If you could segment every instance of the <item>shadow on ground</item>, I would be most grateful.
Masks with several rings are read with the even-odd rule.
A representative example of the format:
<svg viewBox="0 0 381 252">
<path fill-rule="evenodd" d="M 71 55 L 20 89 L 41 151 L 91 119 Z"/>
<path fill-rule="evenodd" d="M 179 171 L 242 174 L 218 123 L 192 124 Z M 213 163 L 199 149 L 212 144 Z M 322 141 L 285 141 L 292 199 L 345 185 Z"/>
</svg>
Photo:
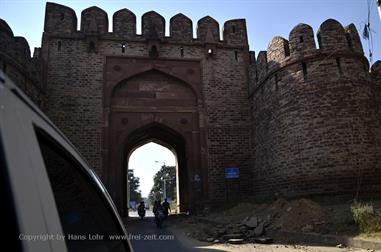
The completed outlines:
<svg viewBox="0 0 381 252">
<path fill-rule="evenodd" d="M 212 251 L 217 252 L 222 250 L 205 248 L 208 244 L 196 240 L 186 236 L 182 229 L 175 227 L 179 224 L 176 215 L 170 216 L 164 221 L 162 229 L 155 226 L 154 217 L 147 217 L 142 220 L 136 217 L 131 217 L 125 220 L 126 226 L 130 241 L 135 252 L 146 251 L 164 251 L 168 252 L 187 251 Z"/>
</svg>

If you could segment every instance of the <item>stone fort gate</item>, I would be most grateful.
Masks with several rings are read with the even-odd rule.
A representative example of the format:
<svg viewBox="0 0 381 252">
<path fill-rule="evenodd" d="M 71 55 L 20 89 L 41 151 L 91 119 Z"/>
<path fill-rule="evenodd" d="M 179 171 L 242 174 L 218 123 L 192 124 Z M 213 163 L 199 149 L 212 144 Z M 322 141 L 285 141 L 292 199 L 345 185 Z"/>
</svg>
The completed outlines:
<svg viewBox="0 0 381 252">
<path fill-rule="evenodd" d="M 104 114 L 109 123 L 104 128 L 104 138 L 103 167 L 108 167 L 104 171 L 109 182 L 109 189 L 116 192 L 115 198 L 122 199 L 121 205 L 126 209 L 127 168 L 129 156 L 137 148 L 151 141 L 162 145 L 173 151 L 177 159 L 178 202 L 180 211 L 187 211 L 191 202 L 202 197 L 201 192 L 206 191 L 207 179 L 207 174 L 199 168 L 207 161 L 201 155 L 200 149 L 205 149 L 204 128 L 200 121 L 199 114 L 203 107 L 201 88 L 200 64 L 199 60 L 157 59 L 146 57 L 122 57 L 106 56 L 104 92 Z M 203 184 L 197 184 L 194 188 L 190 176 L 203 177 Z"/>
<path fill-rule="evenodd" d="M 136 33 L 136 15 L 125 8 L 112 15 L 112 31 L 110 31 L 108 14 L 96 6 L 82 10 L 79 30 L 76 13 L 69 7 L 47 2 L 41 48 L 35 48 L 32 59 L 26 39 L 14 35 L 7 23 L 0 19 L 0 63 L 4 72 L 39 105 L 75 145 L 101 177 L 121 213 L 127 215 L 127 167 L 130 154 L 141 145 L 153 141 L 171 149 L 177 155 L 180 211 L 194 210 L 196 202 L 203 205 L 244 198 L 302 197 L 331 195 L 381 195 L 381 60 L 370 66 L 364 55 L 358 32 L 353 24 L 343 27 L 337 20 L 329 19 L 321 24 L 317 33 L 308 24 L 298 24 L 291 31 L 288 38 L 274 37 L 265 51 L 259 52 L 257 56 L 249 50 L 245 19 L 228 20 L 224 23 L 221 36 L 219 22 L 208 16 L 197 21 L 196 37 L 193 37 L 193 22 L 187 17 L 180 13 L 169 19 L 169 36 L 165 35 L 165 19 L 153 10 L 142 15 L 141 35 Z M 230 167 L 239 168 L 241 178 L 227 182 L 223 170 Z"/>
<path fill-rule="evenodd" d="M 221 40 L 219 24 L 208 15 L 197 22 L 197 38 L 193 38 L 193 25 L 191 19 L 179 13 L 170 19 L 169 36 L 165 36 L 165 19 L 153 10 L 142 15 L 142 35 L 136 33 L 136 15 L 127 9 L 114 12 L 112 20 L 112 32 L 108 31 L 108 14 L 97 7 L 91 7 L 82 11 L 81 16 L 80 30 L 77 30 L 77 16 L 71 8 L 49 2 L 46 7 L 45 23 L 41 53 L 47 70 L 47 113 L 70 138 L 100 174 L 119 210 L 126 215 L 127 203 L 127 167 L 130 154 L 141 145 L 152 141 L 167 147 L 177 155 L 180 211 L 194 210 L 197 202 L 203 203 L 211 199 L 218 201 L 225 200 L 223 167 L 239 166 L 245 182 L 240 182 L 244 191 L 250 192 L 249 147 L 249 126 L 248 75 L 249 57 L 245 19 L 238 19 L 225 22 L 223 36 Z M 232 191 L 231 195 L 239 195 L 238 191 Z"/>
</svg>

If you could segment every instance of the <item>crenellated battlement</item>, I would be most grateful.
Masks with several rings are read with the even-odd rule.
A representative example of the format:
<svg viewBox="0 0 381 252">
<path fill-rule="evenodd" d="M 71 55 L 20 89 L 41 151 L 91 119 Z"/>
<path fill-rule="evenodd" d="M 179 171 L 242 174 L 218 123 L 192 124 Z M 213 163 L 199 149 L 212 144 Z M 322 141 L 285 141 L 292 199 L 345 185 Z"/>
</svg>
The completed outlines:
<svg viewBox="0 0 381 252">
<path fill-rule="evenodd" d="M 71 34 L 77 31 L 77 18 L 76 14 L 74 10 L 68 7 L 58 4 L 49 2 L 46 4 L 45 17 L 44 32 L 58 34 Z"/>
<path fill-rule="evenodd" d="M 374 82 L 374 84 L 381 86 L 381 61 L 379 60 L 372 65 L 371 70 L 371 75 L 372 79 Z"/>
<path fill-rule="evenodd" d="M 108 18 L 107 13 L 103 10 L 95 6 L 86 9 L 82 11 L 81 16 L 81 31 L 86 34 L 88 33 L 93 34 L 91 33 L 100 34 L 104 34 L 108 32 Z"/>
<path fill-rule="evenodd" d="M 290 54 L 298 56 L 298 55 L 303 54 L 307 54 L 316 50 L 315 40 L 314 39 L 314 35 L 312 27 L 306 24 L 301 23 L 294 27 L 291 31 L 289 35 L 289 42 Z"/>
<path fill-rule="evenodd" d="M 181 13 L 179 13 L 171 18 L 170 21 L 170 36 L 173 40 L 177 41 L 186 42 L 191 42 L 193 39 L 193 27 L 191 19 L 190 19 Z"/>
<path fill-rule="evenodd" d="M 247 46 L 248 44 L 246 25 L 245 19 L 239 19 L 229 20 L 224 23 L 222 41 L 220 38 L 220 25 L 216 20 L 209 16 L 204 17 L 198 20 L 196 30 L 197 37 L 193 39 L 193 24 L 191 19 L 180 13 L 172 17 L 169 22 L 169 37 L 165 37 L 165 24 L 166 20 L 158 13 L 154 11 L 150 11 L 142 15 L 141 29 L 142 35 L 138 35 L 136 31 L 136 15 L 131 11 L 127 9 L 121 9 L 113 14 L 112 23 L 113 30 L 109 32 L 108 25 L 108 16 L 105 11 L 95 6 L 83 10 L 81 14 L 81 26 L 79 32 L 77 29 L 77 17 L 75 13 L 71 8 L 50 2 L 46 4 L 45 25 L 44 32 L 50 34 L 57 36 L 77 36 L 81 34 L 101 36 L 107 34 L 107 37 L 112 37 L 118 39 L 129 39 L 134 40 L 143 38 L 147 40 L 163 40 L 181 43 L 191 43 L 224 44 L 234 46 Z"/>
<path fill-rule="evenodd" d="M 299 24 L 292 29 L 289 35 L 289 40 L 278 36 L 273 38 L 267 47 L 267 51 L 263 51 L 258 54 L 257 60 L 251 60 L 251 64 L 256 64 L 257 74 L 258 78 L 257 82 L 261 83 L 279 70 L 289 65 L 293 65 L 298 63 L 302 63 L 306 65 L 311 62 L 321 59 L 345 57 L 349 57 L 356 58 L 363 61 L 367 61 L 363 55 L 363 48 L 357 31 L 353 23 L 344 28 L 340 23 L 333 19 L 329 19 L 321 24 L 317 33 L 317 37 L 319 48 L 316 47 L 313 28 L 306 24 Z"/>
<path fill-rule="evenodd" d="M 9 58 L 14 64 L 21 65 L 26 65 L 31 58 L 31 54 L 29 45 L 27 41 L 24 37 L 14 36 L 12 31 L 8 25 L 4 20 L 0 19 L 0 50 L 4 56 Z"/>
<path fill-rule="evenodd" d="M 255 61 L 254 52 L 250 53 L 249 80 L 249 98 L 251 102 L 252 130 L 252 160 L 256 175 L 253 182 L 255 194 L 265 197 L 275 194 L 295 197 L 307 195 L 330 194 L 349 194 L 354 195 L 357 176 L 356 172 L 359 168 L 363 169 L 363 187 L 356 192 L 364 194 L 376 192 L 381 193 L 381 185 L 375 177 L 381 177 L 379 152 L 378 143 L 381 138 L 381 129 L 379 121 L 381 108 L 381 61 L 376 62 L 369 73 L 369 63 L 364 54 L 358 33 L 353 23 L 344 28 L 337 20 L 329 19 L 321 24 L 316 35 L 318 43 L 315 43 L 315 36 L 312 28 L 306 24 L 299 24 L 290 31 L 288 40 L 281 37 L 274 37 L 268 45 L 267 51 L 261 51 Z M 362 157 L 361 166 L 354 164 L 348 156 Z"/>
<path fill-rule="evenodd" d="M 31 58 L 31 54 L 29 45 L 27 41 L 24 37 L 14 36 L 12 30 L 4 20 L 0 19 L 0 64 L 1 70 L 5 73 L 38 104 L 42 106 L 44 98 L 44 89 L 42 71 L 43 64 L 42 61 L 38 56 L 39 49 L 35 48 L 35 53 L 36 57 Z"/>
<path fill-rule="evenodd" d="M 136 16 L 134 13 L 127 9 L 121 9 L 113 14 L 113 32 L 119 36 L 127 38 L 133 38 L 136 34 Z"/>
</svg>

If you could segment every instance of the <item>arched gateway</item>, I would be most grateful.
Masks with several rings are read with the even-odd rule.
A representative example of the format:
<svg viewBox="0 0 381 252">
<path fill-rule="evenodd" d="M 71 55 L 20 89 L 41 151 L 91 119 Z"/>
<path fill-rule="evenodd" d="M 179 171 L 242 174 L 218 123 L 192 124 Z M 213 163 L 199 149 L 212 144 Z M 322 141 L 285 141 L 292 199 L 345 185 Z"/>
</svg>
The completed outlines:
<svg viewBox="0 0 381 252">
<path fill-rule="evenodd" d="M 107 184 L 111 194 L 118 208 L 123 215 L 127 215 L 127 183 L 126 176 L 129 157 L 135 149 L 151 141 L 161 144 L 176 153 L 178 167 L 178 179 L 180 211 L 192 210 L 196 203 L 203 199 L 207 191 L 207 179 L 206 158 L 201 151 L 206 148 L 205 134 L 200 115 L 203 111 L 203 103 L 200 87 L 200 67 L 198 61 L 177 61 L 146 58 L 112 57 L 107 57 L 105 73 L 106 82 L 104 89 L 104 113 L 106 125 L 103 130 L 103 157 Z"/>
</svg>

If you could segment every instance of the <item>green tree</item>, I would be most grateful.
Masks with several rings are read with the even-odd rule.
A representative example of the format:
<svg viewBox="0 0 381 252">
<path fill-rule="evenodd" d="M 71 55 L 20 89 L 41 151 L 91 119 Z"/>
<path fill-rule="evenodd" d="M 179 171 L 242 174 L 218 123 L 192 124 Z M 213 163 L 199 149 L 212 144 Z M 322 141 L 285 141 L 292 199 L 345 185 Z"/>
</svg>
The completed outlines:
<svg viewBox="0 0 381 252">
<path fill-rule="evenodd" d="M 130 201 L 134 201 L 139 202 L 142 200 L 141 191 L 139 190 L 140 184 L 140 180 L 139 178 L 134 176 L 133 172 L 128 172 L 128 178 L 130 190 Z"/>
<path fill-rule="evenodd" d="M 167 198 L 171 198 L 172 200 L 176 200 L 177 195 L 176 184 L 176 167 L 174 166 L 167 166 L 163 165 L 159 171 L 155 174 L 153 180 L 154 180 L 154 184 L 150 192 L 149 197 L 150 202 L 155 202 L 153 201 L 158 200 L 162 201 L 164 198 L 164 194 L 163 190 L 164 186 L 164 181 L 165 179 L 166 188 L 166 192 Z"/>
</svg>

